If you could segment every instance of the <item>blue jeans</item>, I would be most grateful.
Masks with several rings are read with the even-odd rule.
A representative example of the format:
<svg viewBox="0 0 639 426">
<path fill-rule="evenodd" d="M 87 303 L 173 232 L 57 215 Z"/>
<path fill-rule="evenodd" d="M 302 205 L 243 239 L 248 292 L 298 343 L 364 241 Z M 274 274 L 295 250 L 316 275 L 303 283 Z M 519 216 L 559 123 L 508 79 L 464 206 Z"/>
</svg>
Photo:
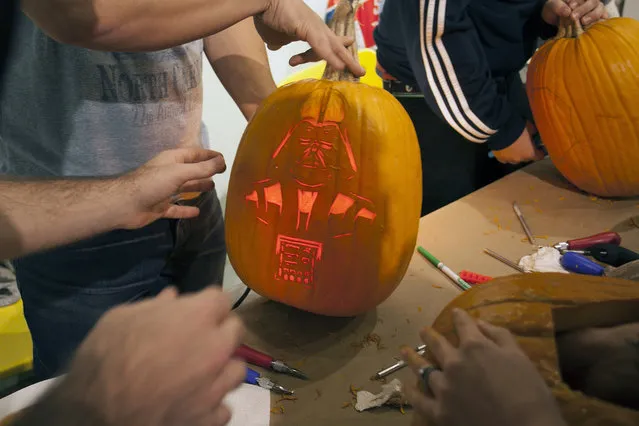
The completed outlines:
<svg viewBox="0 0 639 426">
<path fill-rule="evenodd" d="M 156 295 L 167 285 L 175 285 L 183 292 L 193 292 L 208 286 L 222 284 L 226 254 L 224 236 L 224 225 L 220 203 L 214 190 L 184 204 L 200 206 L 199 218 L 184 220 L 159 220 L 139 230 L 118 230 L 70 245 L 19 259 L 14 262 L 19 287 L 23 298 L 25 315 L 33 340 L 34 372 L 39 379 L 49 378 L 63 371 L 77 348 L 101 316 L 112 307 Z"/>
</svg>

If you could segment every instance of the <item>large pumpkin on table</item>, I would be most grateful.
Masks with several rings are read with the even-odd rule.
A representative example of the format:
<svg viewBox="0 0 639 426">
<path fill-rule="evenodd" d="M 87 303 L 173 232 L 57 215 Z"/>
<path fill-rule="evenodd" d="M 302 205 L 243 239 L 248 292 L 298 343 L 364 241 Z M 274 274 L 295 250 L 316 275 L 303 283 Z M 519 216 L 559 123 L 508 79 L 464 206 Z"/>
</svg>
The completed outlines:
<svg viewBox="0 0 639 426">
<path fill-rule="evenodd" d="M 554 164 L 565 177 L 581 190 L 600 196 L 626 197 L 639 195 L 639 95 L 639 21 L 629 18 L 614 18 L 596 23 L 584 31 L 577 22 L 563 20 L 558 37 L 542 46 L 532 58 L 527 74 L 527 89 L 531 106 L 540 135 Z"/>
<path fill-rule="evenodd" d="M 352 316 L 370 310 L 387 298 L 403 278 L 415 246 L 421 203 L 421 161 L 416 134 L 410 119 L 399 102 L 384 90 L 359 83 L 350 73 L 334 71 L 328 67 L 323 79 L 301 81 L 281 87 L 265 100 L 245 130 L 232 168 L 226 204 L 226 237 L 228 253 L 233 267 L 243 282 L 262 296 L 311 312 L 333 316 Z M 350 1 L 341 1 L 331 24 L 338 34 L 353 33 L 353 8 Z"/>
<path fill-rule="evenodd" d="M 433 327 L 457 346 L 458 341 L 452 323 L 452 308 L 465 309 L 471 316 L 508 329 L 515 335 L 520 345 L 536 366 L 557 399 L 565 419 L 570 426 L 630 426 L 639 424 L 639 412 L 588 396 L 572 389 L 562 380 L 555 340 L 556 333 L 583 329 L 589 327 L 604 327 L 639 321 L 639 285 L 635 282 L 617 279 L 568 274 L 536 273 L 499 278 L 465 292 L 452 301 L 435 320 Z"/>
</svg>

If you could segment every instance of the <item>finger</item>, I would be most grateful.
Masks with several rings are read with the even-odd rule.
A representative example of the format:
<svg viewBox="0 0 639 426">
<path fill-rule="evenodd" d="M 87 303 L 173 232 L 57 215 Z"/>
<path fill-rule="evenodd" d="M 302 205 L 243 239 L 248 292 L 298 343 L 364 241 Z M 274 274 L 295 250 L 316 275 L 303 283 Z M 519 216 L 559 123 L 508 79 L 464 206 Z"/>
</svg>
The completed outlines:
<svg viewBox="0 0 639 426">
<path fill-rule="evenodd" d="M 187 219 L 194 218 L 198 216 L 200 212 L 199 208 L 194 206 L 184 206 L 172 204 L 164 213 L 161 218 L 170 219 Z"/>
<path fill-rule="evenodd" d="M 477 325 L 481 332 L 487 337 L 493 341 L 500 346 L 509 346 L 517 343 L 516 342 L 512 334 L 506 329 L 502 327 L 499 327 L 482 320 L 478 320 Z"/>
<path fill-rule="evenodd" d="M 542 19 L 546 22 L 551 25 L 557 25 L 560 17 L 568 18 L 573 10 L 567 5 L 565 1 L 561 0 L 549 0 L 544 6 L 542 10 Z"/>
<path fill-rule="evenodd" d="M 455 355 L 456 350 L 445 337 L 441 336 L 438 332 L 431 328 L 425 328 L 420 333 L 421 338 L 435 358 L 435 359 L 440 366 L 444 367 Z"/>
<path fill-rule="evenodd" d="M 422 392 L 414 385 L 404 385 L 403 390 L 407 400 L 409 401 L 414 410 L 420 413 L 421 415 L 430 420 L 434 417 L 436 402 L 432 397 L 430 397 Z"/>
<path fill-rule="evenodd" d="M 424 367 L 428 366 L 428 362 L 421 356 L 411 348 L 407 347 L 402 348 L 400 353 L 402 358 L 416 375 L 419 375 L 419 370 Z"/>
<path fill-rule="evenodd" d="M 365 75 L 366 71 L 361 65 L 356 57 L 345 47 L 343 45 L 338 38 L 335 38 L 333 42 L 334 49 L 339 57 L 343 62 L 346 68 L 350 70 L 355 76 L 360 77 Z"/>
<path fill-rule="evenodd" d="M 172 155 L 176 162 L 181 163 L 196 163 L 206 161 L 223 155 L 219 152 L 207 149 L 196 147 L 191 148 L 180 148 L 169 151 L 173 154 Z"/>
<path fill-rule="evenodd" d="M 221 286 L 213 285 L 197 293 L 190 295 L 190 308 L 195 316 L 201 318 L 209 324 L 217 326 L 222 324 L 230 317 L 232 305 L 230 298 L 222 291 Z"/>
<path fill-rule="evenodd" d="M 203 179 L 212 177 L 212 176 L 226 171 L 226 164 L 223 156 L 217 156 L 205 161 L 192 164 L 180 164 L 168 166 L 173 173 L 177 184 L 180 186 L 189 181 Z"/>
<path fill-rule="evenodd" d="M 323 60 L 312 48 L 306 51 L 295 55 L 291 57 L 289 61 L 289 65 L 293 67 L 301 65 L 307 63 L 317 62 Z"/>
<path fill-rule="evenodd" d="M 403 359 L 411 369 L 414 374 L 418 376 L 419 380 L 424 380 L 421 376 L 421 369 L 432 365 L 423 358 L 412 349 L 408 347 L 404 347 L 401 352 L 401 355 Z M 432 371 L 428 376 L 428 382 L 424 383 L 436 398 L 440 393 L 441 386 L 444 379 L 443 373 L 438 370 L 436 371 Z"/>
<path fill-rule="evenodd" d="M 606 10 L 604 5 L 600 1 L 595 9 L 585 14 L 585 15 L 581 20 L 582 25 L 585 26 L 592 24 L 604 18 L 605 13 L 606 15 Z"/>
<path fill-rule="evenodd" d="M 289 65 L 296 66 L 307 63 L 317 62 L 323 59 L 318 55 L 316 51 L 312 49 L 308 49 L 308 50 L 299 54 L 293 56 L 289 61 Z M 339 37 L 344 47 L 348 47 L 354 43 L 354 39 L 351 37 Z"/>
<path fill-rule="evenodd" d="M 460 345 L 467 341 L 476 341 L 482 337 L 482 335 L 474 319 L 465 311 L 461 309 L 455 308 L 452 313 L 454 326 L 460 341 Z"/>
<path fill-rule="evenodd" d="M 575 9 L 574 7 L 571 15 L 573 19 L 578 20 L 580 19 L 596 8 L 600 0 L 585 0 L 582 4 L 578 5 Z"/>
<path fill-rule="evenodd" d="M 231 347 L 231 353 L 233 353 L 240 345 L 245 333 L 245 329 L 242 321 L 235 313 L 230 313 L 230 315 L 227 315 L 225 320 L 221 323 L 220 327 L 221 335 L 226 338 Z"/>
<path fill-rule="evenodd" d="M 214 182 L 209 178 L 197 180 L 187 182 L 181 186 L 178 192 L 182 193 L 197 192 L 206 192 L 212 190 L 215 186 Z"/>
<path fill-rule="evenodd" d="M 213 406 L 221 403 L 226 395 L 231 391 L 237 388 L 243 382 L 246 377 L 247 372 L 247 368 L 245 363 L 239 360 L 232 359 L 230 362 L 221 369 L 219 374 L 211 386 L 210 393 L 207 398 Z"/>
<path fill-rule="evenodd" d="M 210 420 L 206 422 L 206 426 L 223 426 L 227 424 L 231 419 L 232 414 L 230 408 L 225 405 L 227 404 L 222 404 L 217 406 L 214 410 Z"/>
<path fill-rule="evenodd" d="M 178 293 L 176 288 L 174 286 L 170 286 L 165 288 L 160 292 L 156 298 L 159 300 L 171 300 L 177 298 Z"/>
<path fill-rule="evenodd" d="M 325 33 L 321 36 L 312 35 L 307 41 L 317 56 L 318 57 L 323 59 L 332 67 L 337 70 L 344 70 L 345 65 L 338 55 L 337 56 L 332 47 L 333 45 L 331 39 L 336 37 L 327 27 L 326 31 L 330 34 Z M 343 46 L 342 49 L 346 50 Z"/>
</svg>

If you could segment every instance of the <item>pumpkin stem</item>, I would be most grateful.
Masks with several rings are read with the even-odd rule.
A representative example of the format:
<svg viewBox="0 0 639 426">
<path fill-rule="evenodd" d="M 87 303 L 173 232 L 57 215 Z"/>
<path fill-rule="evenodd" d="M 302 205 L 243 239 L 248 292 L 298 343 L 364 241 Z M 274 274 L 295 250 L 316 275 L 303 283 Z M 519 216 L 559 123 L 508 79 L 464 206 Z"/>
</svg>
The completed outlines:
<svg viewBox="0 0 639 426">
<path fill-rule="evenodd" d="M 568 38 L 577 38 L 584 33 L 584 29 L 581 24 L 579 20 L 571 17 L 565 18 L 561 16 L 557 34 L 555 39 Z"/>
<path fill-rule="evenodd" d="M 349 52 L 356 58 L 358 57 L 358 50 L 355 38 L 355 14 L 360 4 L 360 0 L 340 0 L 335 9 L 333 16 L 328 25 L 331 30 L 337 35 L 350 37 L 355 40 L 352 45 L 348 48 Z M 334 81 L 345 81 L 358 82 L 359 78 L 354 75 L 348 70 L 339 71 L 327 64 L 322 78 Z"/>
</svg>

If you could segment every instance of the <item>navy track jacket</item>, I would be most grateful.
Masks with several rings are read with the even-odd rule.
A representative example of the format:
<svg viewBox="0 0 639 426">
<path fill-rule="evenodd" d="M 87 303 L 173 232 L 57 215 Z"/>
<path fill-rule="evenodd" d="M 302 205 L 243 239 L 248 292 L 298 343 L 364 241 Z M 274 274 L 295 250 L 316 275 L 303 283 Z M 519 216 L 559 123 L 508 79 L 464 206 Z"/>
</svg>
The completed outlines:
<svg viewBox="0 0 639 426">
<path fill-rule="evenodd" d="M 429 106 L 449 125 L 469 141 L 487 144 L 493 150 L 502 149 L 512 144 L 522 133 L 527 120 L 510 106 L 506 97 L 508 84 L 513 82 L 513 75 L 519 71 L 534 52 L 538 38 L 547 35 L 548 26 L 542 23 L 541 10 L 546 0 L 386 0 L 374 35 L 378 50 L 377 55 L 379 64 L 388 73 L 402 82 L 420 87 Z"/>
</svg>

